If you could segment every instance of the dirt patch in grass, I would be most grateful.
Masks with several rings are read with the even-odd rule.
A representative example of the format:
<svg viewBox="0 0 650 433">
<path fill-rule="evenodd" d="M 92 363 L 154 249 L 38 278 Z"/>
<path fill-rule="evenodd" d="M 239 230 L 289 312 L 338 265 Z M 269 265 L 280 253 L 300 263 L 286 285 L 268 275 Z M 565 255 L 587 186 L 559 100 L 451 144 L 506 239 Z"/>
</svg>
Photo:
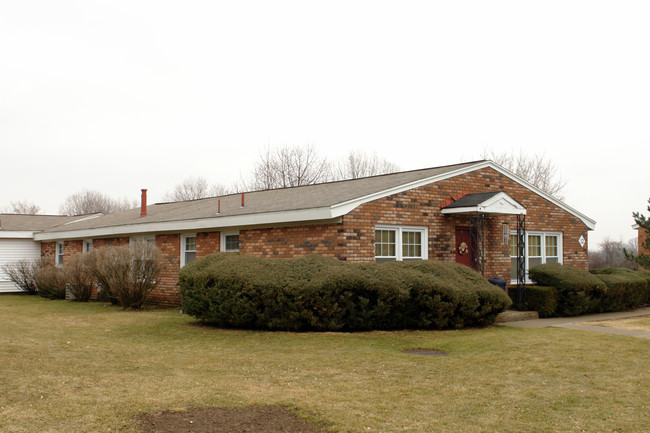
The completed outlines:
<svg viewBox="0 0 650 433">
<path fill-rule="evenodd" d="M 613 328 L 625 330 L 632 330 L 646 332 L 650 332 L 650 316 L 640 316 L 624 319 L 618 319 L 602 321 L 596 321 L 584 322 L 581 324 L 596 326 L 600 326 Z"/>
<path fill-rule="evenodd" d="M 290 433 L 316 433 L 323 432 L 323 429 L 302 419 L 285 407 L 277 406 L 252 406 L 241 408 L 195 408 L 184 411 L 167 411 L 141 414 L 137 417 L 140 425 L 146 433 L 273 433 L 277 432 Z"/>
</svg>

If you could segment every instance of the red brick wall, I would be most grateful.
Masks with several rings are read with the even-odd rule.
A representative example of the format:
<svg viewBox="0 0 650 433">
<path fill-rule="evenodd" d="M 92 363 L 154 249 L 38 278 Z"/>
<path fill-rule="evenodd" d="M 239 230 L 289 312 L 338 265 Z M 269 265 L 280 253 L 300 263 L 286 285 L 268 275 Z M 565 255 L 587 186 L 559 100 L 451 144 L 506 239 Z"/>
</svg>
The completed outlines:
<svg viewBox="0 0 650 433">
<path fill-rule="evenodd" d="M 178 273 L 180 269 L 180 234 L 160 234 L 155 236 L 156 242 L 156 246 L 160 251 L 162 259 L 162 272 L 160 273 L 158 286 L 151 295 L 151 301 L 155 303 L 162 304 L 176 305 L 180 304 L 180 296 L 178 282 Z"/>
<path fill-rule="evenodd" d="M 427 226 L 429 230 L 428 251 L 430 259 L 455 261 L 455 227 L 460 226 L 469 226 L 469 215 L 443 215 L 440 211 L 441 202 L 464 191 L 472 192 L 505 191 L 527 209 L 526 228 L 530 231 L 554 231 L 563 233 L 563 261 L 565 265 L 588 269 L 587 253 L 588 244 L 581 248 L 578 242 L 581 234 L 587 240 L 587 228 L 579 219 L 492 169 L 488 168 L 482 170 L 421 187 L 364 204 L 343 217 L 341 223 L 321 225 L 244 230 L 240 231 L 240 252 L 267 257 L 294 257 L 309 254 L 318 254 L 356 262 L 374 261 L 374 231 L 377 224 L 396 225 Z M 516 216 L 489 216 L 485 222 L 485 274 L 487 278 L 500 277 L 510 281 L 510 259 L 509 246 L 503 242 L 503 224 L 508 222 L 509 230 L 516 230 Z"/>
<path fill-rule="evenodd" d="M 346 256 L 341 252 L 347 239 L 351 239 L 356 235 L 352 233 L 345 233 L 341 228 L 341 224 L 323 224 L 319 225 L 299 226 L 240 230 L 240 252 L 264 257 L 287 258 L 311 254 L 333 257 L 345 260 Z"/>
<path fill-rule="evenodd" d="M 41 257 L 47 257 L 54 258 L 56 253 L 56 242 L 41 242 Z"/>
<path fill-rule="evenodd" d="M 220 251 L 220 232 L 201 232 L 203 233 L 197 233 L 196 257 L 198 258 Z"/>
<path fill-rule="evenodd" d="M 527 231 L 554 231 L 563 233 L 563 264 L 588 269 L 587 246 L 580 247 L 578 240 L 581 235 L 587 240 L 587 227 L 577 218 L 490 168 L 477 171 L 407 191 L 364 204 L 345 215 L 337 223 L 267 228 L 240 229 L 240 252 L 266 257 L 295 257 L 310 254 L 317 254 L 355 262 L 374 261 L 374 248 L 375 226 L 379 224 L 394 225 L 427 226 L 429 231 L 428 252 L 430 259 L 455 261 L 455 227 L 469 225 L 469 215 L 444 215 L 440 212 L 441 202 L 462 192 L 505 191 L 527 209 Z M 158 287 L 152 297 L 152 302 L 175 305 L 180 302 L 178 280 L 180 266 L 181 234 L 156 234 L 156 246 L 160 249 L 163 259 L 163 269 Z M 508 222 L 510 230 L 516 230 L 516 216 L 489 216 L 485 223 L 485 277 L 510 279 L 510 261 L 509 248 L 502 238 L 502 224 Z M 220 232 L 203 232 L 197 234 L 197 258 L 220 250 Z M 96 247 L 112 242 L 128 244 L 128 238 L 96 239 L 92 243 Z M 66 242 L 66 254 L 81 251 L 81 241 Z M 43 242 L 42 255 L 54 255 L 55 242 Z"/>
<path fill-rule="evenodd" d="M 638 234 L 638 253 L 647 255 L 650 254 L 650 250 L 649 252 L 644 246 L 647 238 L 647 231 L 641 227 L 640 226 L 637 230 Z"/>
<path fill-rule="evenodd" d="M 93 239 L 93 248 L 99 248 L 109 246 L 115 246 L 128 245 L 130 241 L 130 237 L 120 237 L 116 238 L 107 238 Z"/>
</svg>

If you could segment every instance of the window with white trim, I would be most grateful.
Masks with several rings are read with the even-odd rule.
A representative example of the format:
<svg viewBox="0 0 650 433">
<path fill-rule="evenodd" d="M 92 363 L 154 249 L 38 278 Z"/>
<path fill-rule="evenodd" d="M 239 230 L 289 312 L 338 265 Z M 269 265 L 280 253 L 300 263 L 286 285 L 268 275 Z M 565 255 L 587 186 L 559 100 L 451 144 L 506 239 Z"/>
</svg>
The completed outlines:
<svg viewBox="0 0 650 433">
<path fill-rule="evenodd" d="M 231 232 L 227 233 L 222 231 L 221 236 L 221 251 L 226 252 L 239 252 L 239 232 Z"/>
<path fill-rule="evenodd" d="M 64 250 L 64 241 L 60 241 L 56 243 L 56 247 L 55 262 L 56 266 L 63 266 Z"/>
<path fill-rule="evenodd" d="M 379 226 L 375 227 L 375 262 L 382 262 L 400 260 L 426 260 L 428 256 L 426 245 L 427 233 L 428 231 L 426 227 Z"/>
<path fill-rule="evenodd" d="M 93 245 L 92 244 L 92 240 L 84 240 L 82 244 L 82 252 L 88 252 L 92 249 Z"/>
<path fill-rule="evenodd" d="M 525 240 L 524 257 L 526 266 L 527 282 L 531 282 L 528 279 L 528 270 L 532 267 L 542 264 L 551 263 L 562 263 L 562 234 L 558 232 L 526 232 Z M 516 282 L 517 276 L 517 237 L 516 232 L 511 232 L 510 237 L 511 275 L 512 282 Z"/>
<path fill-rule="evenodd" d="M 181 267 L 182 267 L 196 259 L 196 252 L 197 238 L 195 234 L 189 235 L 183 235 L 181 238 Z"/>
</svg>

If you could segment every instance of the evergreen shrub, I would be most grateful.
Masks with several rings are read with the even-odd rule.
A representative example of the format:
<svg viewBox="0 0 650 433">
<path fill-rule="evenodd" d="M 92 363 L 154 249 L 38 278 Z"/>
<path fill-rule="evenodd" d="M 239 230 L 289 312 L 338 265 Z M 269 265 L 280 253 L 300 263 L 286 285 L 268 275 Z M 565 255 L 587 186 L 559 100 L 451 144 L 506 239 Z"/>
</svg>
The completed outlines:
<svg viewBox="0 0 650 433">
<path fill-rule="evenodd" d="M 522 307 L 525 310 L 537 311 L 540 318 L 551 317 L 555 316 L 558 305 L 558 295 L 557 291 L 554 287 L 531 285 L 527 285 L 525 288 L 525 301 Z M 515 287 L 513 287 L 510 295 L 514 305 L 519 305 L 518 298 L 518 292 Z"/>
<path fill-rule="evenodd" d="M 570 267 L 563 266 L 559 264 L 543 264 L 531 268 L 529 271 L 530 278 L 536 283 L 541 286 L 549 286 L 557 289 L 557 299 L 558 305 L 555 313 L 560 316 L 575 316 L 591 312 L 598 311 L 599 301 L 606 292 L 607 287 L 603 281 L 587 271 Z"/>
<path fill-rule="evenodd" d="M 497 314 L 507 308 L 511 302 L 505 293 L 468 268 L 456 264 L 427 261 L 352 264 L 315 255 L 292 259 L 268 259 L 234 253 L 217 253 L 196 260 L 184 267 L 179 274 L 182 306 L 187 313 L 202 321 L 220 326 L 253 329 L 302 331 L 306 330 L 339 331 L 382 329 L 432 329 L 455 328 L 492 323 Z"/>
<path fill-rule="evenodd" d="M 599 312 L 621 311 L 620 310 L 633 308 L 641 306 L 648 302 L 648 281 L 645 276 L 636 271 L 623 268 L 603 268 L 589 271 L 603 281 L 607 286 L 607 290 L 600 300 L 598 307 Z"/>
</svg>

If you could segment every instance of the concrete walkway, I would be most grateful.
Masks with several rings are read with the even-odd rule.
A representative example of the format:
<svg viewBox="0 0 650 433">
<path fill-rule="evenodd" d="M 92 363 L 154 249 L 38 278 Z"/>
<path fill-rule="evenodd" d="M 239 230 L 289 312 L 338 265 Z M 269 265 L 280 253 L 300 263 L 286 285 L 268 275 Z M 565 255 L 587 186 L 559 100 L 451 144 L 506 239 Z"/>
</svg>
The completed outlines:
<svg viewBox="0 0 650 433">
<path fill-rule="evenodd" d="M 592 331 L 611 334 L 630 336 L 650 339 L 650 332 L 617 329 L 602 326 L 585 324 L 584 322 L 602 321 L 629 318 L 643 316 L 650 316 L 650 307 L 629 311 L 587 315 L 574 317 L 563 317 L 542 319 L 526 320 L 502 323 L 498 323 L 499 326 L 510 326 L 524 328 L 546 328 L 551 327 Z"/>
</svg>

